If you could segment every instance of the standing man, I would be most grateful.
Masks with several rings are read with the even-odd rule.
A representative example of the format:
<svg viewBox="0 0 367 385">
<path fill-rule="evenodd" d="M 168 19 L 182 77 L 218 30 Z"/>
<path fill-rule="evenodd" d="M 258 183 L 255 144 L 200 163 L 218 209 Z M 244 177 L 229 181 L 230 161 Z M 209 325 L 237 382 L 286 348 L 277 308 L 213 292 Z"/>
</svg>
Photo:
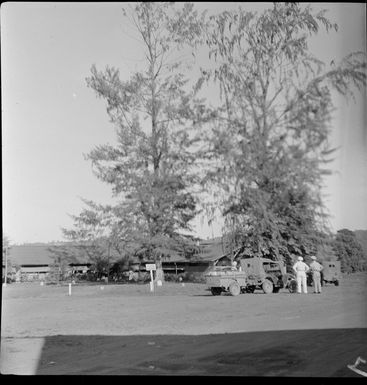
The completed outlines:
<svg viewBox="0 0 367 385">
<path fill-rule="evenodd" d="M 304 293 L 307 294 L 307 281 L 306 274 L 309 269 L 309 267 L 305 262 L 304 264 L 303 259 L 302 257 L 298 257 L 298 261 L 293 265 L 293 270 L 295 271 L 297 280 L 297 291 L 298 293 L 302 293 L 302 287 Z"/>
<path fill-rule="evenodd" d="M 321 272 L 323 268 L 323 266 L 315 260 L 317 259 L 316 256 L 311 256 L 311 258 L 313 261 L 310 265 L 310 267 L 312 274 L 314 289 L 314 293 L 322 294 L 321 293 Z"/>
</svg>

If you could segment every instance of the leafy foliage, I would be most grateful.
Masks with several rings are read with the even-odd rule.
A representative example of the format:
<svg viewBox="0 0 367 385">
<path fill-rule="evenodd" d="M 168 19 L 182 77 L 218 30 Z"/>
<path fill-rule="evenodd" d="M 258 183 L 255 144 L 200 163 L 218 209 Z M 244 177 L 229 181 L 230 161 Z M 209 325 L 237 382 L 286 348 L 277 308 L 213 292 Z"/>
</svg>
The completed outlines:
<svg viewBox="0 0 367 385">
<path fill-rule="evenodd" d="M 356 237 L 356 238 L 361 245 L 364 252 L 365 257 L 367 260 L 367 230 L 355 230 L 354 233 Z"/>
<path fill-rule="evenodd" d="M 9 257 L 9 250 L 11 247 L 11 242 L 8 236 L 3 232 L 2 243 L 2 263 L 3 267 L 6 265 L 7 267 L 7 271 L 6 275 L 9 277 L 6 279 L 9 279 L 10 273 L 11 271 L 10 266 L 16 267 L 17 265 L 13 263 Z M 3 268 L 2 271 L 2 279 L 5 283 L 5 269 Z"/>
<path fill-rule="evenodd" d="M 75 263 L 92 263 L 95 270 L 98 272 L 108 271 L 111 264 L 120 259 L 129 259 L 129 247 L 126 235 L 122 233 L 124 228 L 117 223 L 111 207 L 97 204 L 93 202 L 83 199 L 86 206 L 78 216 L 71 216 L 74 220 L 74 225 L 73 229 L 62 229 L 65 238 L 69 240 L 69 243 L 62 245 L 58 245 L 49 249 L 53 255 L 56 264 L 58 265 L 62 262 Z"/>
<path fill-rule="evenodd" d="M 11 242 L 8 236 L 4 234 L 4 233 L 3 231 L 2 243 L 2 247 L 3 251 L 6 249 L 10 248 L 11 246 Z"/>
<path fill-rule="evenodd" d="M 173 3 L 136 2 L 124 13 L 127 21 L 132 24 L 144 47 L 145 69 L 135 73 L 126 81 L 121 80 L 119 70 L 109 66 L 102 72 L 93 65 L 91 69 L 91 76 L 87 78 L 87 84 L 98 96 L 106 101 L 108 115 L 116 128 L 117 145 L 104 144 L 96 147 L 85 157 L 91 161 L 95 175 L 102 181 L 111 185 L 117 205 L 106 207 L 89 204 L 92 210 L 87 209 L 75 218 L 76 229 L 64 233 L 71 239 L 87 242 L 89 246 L 83 250 L 95 259 L 102 254 L 101 241 L 105 237 L 117 247 L 130 247 L 130 253 L 154 259 L 184 250 L 194 242 L 184 234 L 191 230 L 190 221 L 195 217 L 197 210 L 193 187 L 197 176 L 193 171 L 195 160 L 195 149 L 198 139 L 193 129 L 193 121 L 197 120 L 199 101 L 195 96 L 195 89 L 190 89 L 188 80 L 181 70 L 185 61 L 177 59 L 177 52 L 192 47 L 200 40 L 202 19 L 189 3 L 177 10 Z M 99 232 L 108 229 L 108 235 Z M 109 217 L 104 224 L 103 216 Z"/>
<path fill-rule="evenodd" d="M 363 53 L 352 53 L 328 70 L 324 64 L 309 52 L 308 39 L 323 29 L 336 32 L 339 27 L 325 16 L 326 11 L 315 13 L 310 6 L 302 6 L 297 3 L 276 3 L 260 15 L 239 9 L 206 18 L 205 13 L 198 15 L 192 4 L 185 3 L 178 8 L 171 2 L 146 2 L 130 4 L 124 12 L 126 22 L 132 24 L 144 48 L 144 68 L 125 81 L 117 68 L 109 66 L 100 71 L 93 65 L 86 84 L 106 103 L 108 116 L 116 129 L 117 143 L 97 145 L 85 158 L 92 162 L 93 171 L 100 180 L 110 185 L 117 204 L 109 206 L 85 201 L 87 207 L 74 220 L 74 230 L 65 230 L 66 238 L 78 242 L 79 251 L 97 263 L 108 255 L 111 248 L 126 259 L 133 255 L 155 259 L 177 253 L 195 255 L 195 238 L 187 236 L 191 229 L 191 221 L 200 211 L 199 204 L 213 215 L 219 210 L 225 217 L 225 242 L 229 250 L 242 246 L 254 255 L 265 255 L 291 263 L 293 256 L 315 253 L 330 237 L 321 191 L 324 176 L 330 173 L 328 166 L 335 151 L 329 144 L 330 120 L 333 111 L 332 90 L 349 97 L 366 85 L 366 62 Z M 186 71 L 191 68 L 187 57 L 195 58 L 197 47 L 207 47 L 211 64 L 201 70 L 201 75 L 192 85 Z M 218 84 L 219 105 L 213 107 L 198 96 L 205 84 Z M 204 192 L 212 197 L 199 202 L 197 192 Z"/>
<path fill-rule="evenodd" d="M 337 232 L 334 245 L 334 250 L 336 255 L 341 262 L 341 268 L 343 272 L 348 272 L 367 271 L 367 258 L 363 251 L 361 244 L 357 240 L 355 233 L 347 229 L 342 229 Z"/>
<path fill-rule="evenodd" d="M 329 120 L 333 109 L 331 95 L 332 88 L 346 96 L 356 87 L 361 90 L 366 84 L 366 62 L 360 53 L 351 54 L 331 70 L 325 72 L 325 65 L 308 51 L 308 38 L 318 32 L 321 28 L 338 30 L 325 16 L 325 11 L 315 14 L 310 6 L 302 7 L 296 3 L 274 3 L 273 7 L 259 15 L 240 9 L 211 17 L 206 41 L 214 68 L 202 69 L 202 79 L 207 81 L 214 80 L 219 84 L 222 103 L 218 109 L 208 153 L 211 169 L 207 172 L 206 186 L 214 185 L 222 189 L 222 198 L 216 202 L 226 219 L 228 239 L 237 245 L 250 242 L 253 253 L 290 260 L 293 255 L 309 254 L 329 231 L 325 220 L 327 216 L 322 201 L 321 188 L 324 175 L 329 173 L 327 166 L 334 152 L 328 141 L 330 131 Z"/>
</svg>

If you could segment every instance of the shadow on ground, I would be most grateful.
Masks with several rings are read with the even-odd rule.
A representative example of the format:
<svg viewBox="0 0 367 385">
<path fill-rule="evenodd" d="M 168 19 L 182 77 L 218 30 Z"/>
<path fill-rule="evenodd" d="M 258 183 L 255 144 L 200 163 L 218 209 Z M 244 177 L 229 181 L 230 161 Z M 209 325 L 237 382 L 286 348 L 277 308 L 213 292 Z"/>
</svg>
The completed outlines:
<svg viewBox="0 0 367 385">
<path fill-rule="evenodd" d="M 145 335 L 123 336 L 81 336 L 71 335 L 46 337 L 36 374 L 41 375 L 177 375 L 220 376 L 264 376 L 341 377 L 362 377 L 349 370 L 346 365 L 355 363 L 357 357 L 367 358 L 367 328 L 361 329 L 338 329 L 298 330 L 198 335 Z"/>
</svg>

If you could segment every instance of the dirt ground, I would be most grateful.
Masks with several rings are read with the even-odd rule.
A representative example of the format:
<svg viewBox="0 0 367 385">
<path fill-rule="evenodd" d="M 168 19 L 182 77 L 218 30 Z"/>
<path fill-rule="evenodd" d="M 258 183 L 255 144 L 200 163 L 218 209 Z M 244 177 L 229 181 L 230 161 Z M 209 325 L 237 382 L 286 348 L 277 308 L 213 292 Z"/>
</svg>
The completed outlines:
<svg viewBox="0 0 367 385">
<path fill-rule="evenodd" d="M 307 295 L 290 294 L 285 289 L 276 294 L 265 295 L 260 291 L 250 294 L 212 296 L 204 284 L 180 283 L 165 283 L 151 292 L 148 284 L 72 285 L 70 296 L 68 285 L 41 286 L 37 284 L 8 284 L 2 291 L 1 356 L 1 374 L 29 375 L 81 375 L 248 376 L 299 377 L 362 377 L 346 367 L 360 358 L 367 360 L 367 303 L 366 298 L 367 274 L 354 274 L 343 277 L 340 286 L 326 285 L 321 295 L 313 294 L 311 287 Z M 367 372 L 367 364 L 361 363 L 358 368 Z"/>
</svg>

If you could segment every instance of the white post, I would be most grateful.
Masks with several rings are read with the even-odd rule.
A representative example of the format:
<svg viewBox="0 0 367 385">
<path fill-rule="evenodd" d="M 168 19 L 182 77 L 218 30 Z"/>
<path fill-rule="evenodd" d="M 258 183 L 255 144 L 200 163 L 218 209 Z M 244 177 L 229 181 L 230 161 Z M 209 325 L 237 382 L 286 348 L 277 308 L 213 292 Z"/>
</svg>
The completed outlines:
<svg viewBox="0 0 367 385">
<path fill-rule="evenodd" d="M 153 292 L 154 290 L 154 285 L 153 276 L 153 272 L 154 271 L 150 270 L 150 275 L 151 279 L 150 286 L 150 291 Z"/>
<path fill-rule="evenodd" d="M 69 296 L 71 296 L 71 283 L 69 283 Z"/>
</svg>

